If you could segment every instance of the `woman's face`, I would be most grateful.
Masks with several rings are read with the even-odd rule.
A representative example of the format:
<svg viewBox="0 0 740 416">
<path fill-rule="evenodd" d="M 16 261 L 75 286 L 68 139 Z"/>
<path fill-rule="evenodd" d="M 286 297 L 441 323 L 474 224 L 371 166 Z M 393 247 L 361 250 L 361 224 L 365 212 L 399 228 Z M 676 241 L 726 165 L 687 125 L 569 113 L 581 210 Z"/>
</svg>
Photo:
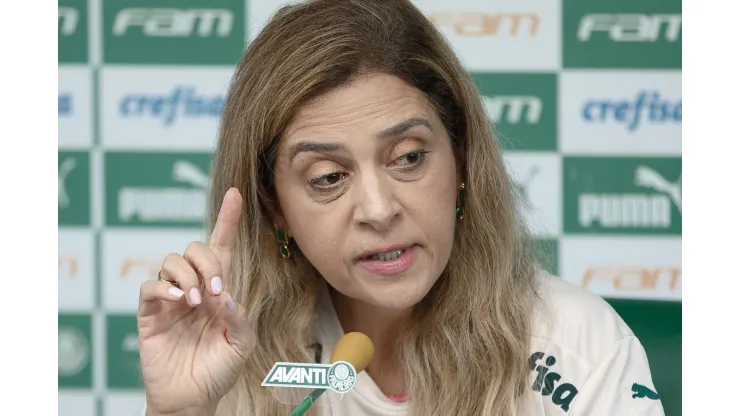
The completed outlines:
<svg viewBox="0 0 740 416">
<path fill-rule="evenodd" d="M 459 164 L 449 138 L 437 114 L 421 92 L 390 75 L 381 74 L 361 79 L 352 85 L 331 92 L 301 109 L 288 127 L 281 141 L 276 163 L 275 178 L 280 211 L 276 218 L 278 224 L 287 230 L 305 256 L 332 286 L 346 296 L 378 307 L 398 310 L 412 306 L 424 297 L 445 268 L 451 252 L 455 223 L 456 196 L 461 182 Z"/>
</svg>

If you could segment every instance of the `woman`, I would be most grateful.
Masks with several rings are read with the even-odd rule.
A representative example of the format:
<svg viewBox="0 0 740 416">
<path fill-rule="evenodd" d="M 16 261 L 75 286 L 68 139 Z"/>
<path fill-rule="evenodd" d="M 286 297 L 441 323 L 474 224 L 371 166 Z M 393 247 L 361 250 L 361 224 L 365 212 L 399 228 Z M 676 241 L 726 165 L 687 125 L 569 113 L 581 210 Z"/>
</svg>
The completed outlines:
<svg viewBox="0 0 740 416">
<path fill-rule="evenodd" d="M 284 404 L 260 383 L 276 361 L 327 363 L 336 341 L 346 332 L 362 332 L 372 339 L 376 354 L 353 390 L 331 407 L 313 407 L 313 415 L 663 415 L 657 395 L 637 395 L 633 390 L 654 392 L 644 349 L 626 325 L 603 300 L 538 270 L 502 155 L 476 91 L 462 66 L 433 25 L 409 1 L 314 1 L 281 9 L 252 43 L 237 68 L 223 112 L 222 127 L 214 162 L 210 221 L 212 232 L 209 243 L 193 242 L 182 253 L 165 257 L 159 280 L 142 284 L 138 321 L 142 372 L 149 415 L 288 415 L 294 406 Z"/>
</svg>

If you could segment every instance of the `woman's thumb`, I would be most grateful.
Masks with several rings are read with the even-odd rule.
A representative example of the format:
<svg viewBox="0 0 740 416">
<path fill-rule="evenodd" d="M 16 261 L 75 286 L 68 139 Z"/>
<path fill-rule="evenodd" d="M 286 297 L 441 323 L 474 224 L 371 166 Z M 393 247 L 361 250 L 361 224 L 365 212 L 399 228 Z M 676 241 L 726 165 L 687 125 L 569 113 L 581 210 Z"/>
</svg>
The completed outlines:
<svg viewBox="0 0 740 416">
<path fill-rule="evenodd" d="M 252 327 L 246 317 L 246 310 L 240 305 L 235 302 L 229 293 L 224 292 L 222 297 L 225 303 L 224 307 L 220 308 L 220 314 L 222 319 L 226 326 L 225 336 L 226 340 L 236 352 L 245 358 L 252 352 L 256 344 L 256 338 Z"/>
</svg>

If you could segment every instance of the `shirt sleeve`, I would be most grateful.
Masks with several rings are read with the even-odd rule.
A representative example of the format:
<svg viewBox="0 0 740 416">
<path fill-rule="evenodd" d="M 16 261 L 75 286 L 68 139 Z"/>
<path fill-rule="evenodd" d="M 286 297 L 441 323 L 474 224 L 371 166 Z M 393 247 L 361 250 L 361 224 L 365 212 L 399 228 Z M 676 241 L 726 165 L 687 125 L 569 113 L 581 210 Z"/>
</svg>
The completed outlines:
<svg viewBox="0 0 740 416">
<path fill-rule="evenodd" d="M 658 393 L 654 387 L 646 354 L 642 345 L 635 336 L 628 336 L 617 343 L 590 374 L 578 396 L 574 401 L 570 415 L 579 416 L 599 415 L 622 416 L 666 416 Z"/>
</svg>

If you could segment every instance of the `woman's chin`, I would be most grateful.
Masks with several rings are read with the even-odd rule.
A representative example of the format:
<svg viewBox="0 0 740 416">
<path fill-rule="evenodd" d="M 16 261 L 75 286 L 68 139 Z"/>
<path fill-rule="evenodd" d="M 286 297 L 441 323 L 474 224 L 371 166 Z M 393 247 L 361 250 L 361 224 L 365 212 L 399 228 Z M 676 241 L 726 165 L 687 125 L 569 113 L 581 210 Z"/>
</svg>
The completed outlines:
<svg viewBox="0 0 740 416">
<path fill-rule="evenodd" d="M 417 279 L 406 281 L 400 281 L 395 284 L 387 285 L 380 287 L 369 287 L 365 295 L 367 298 L 366 302 L 380 309 L 391 311 L 403 311 L 411 308 L 422 300 L 426 296 L 434 282 L 429 283 L 421 279 Z"/>
</svg>

